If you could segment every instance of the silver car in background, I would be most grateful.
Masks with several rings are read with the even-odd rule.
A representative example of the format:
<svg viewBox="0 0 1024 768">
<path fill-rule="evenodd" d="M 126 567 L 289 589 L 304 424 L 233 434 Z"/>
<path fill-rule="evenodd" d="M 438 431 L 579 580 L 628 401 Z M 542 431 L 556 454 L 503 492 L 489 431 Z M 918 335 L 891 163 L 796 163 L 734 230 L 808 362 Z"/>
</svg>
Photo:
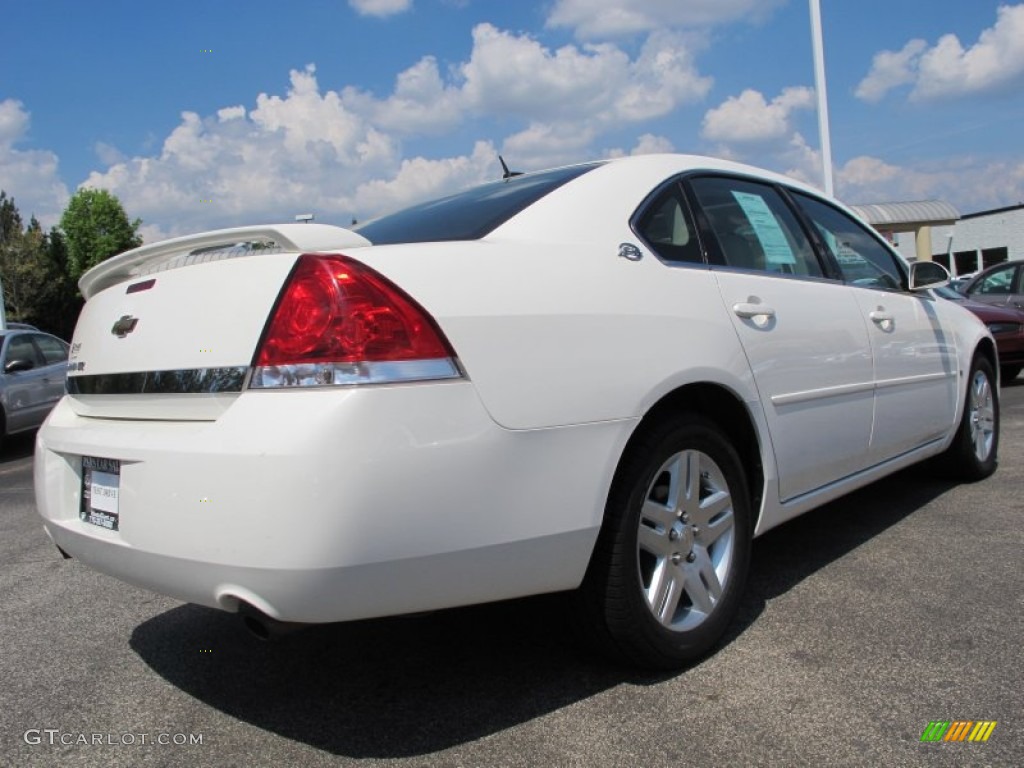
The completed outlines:
<svg viewBox="0 0 1024 768">
<path fill-rule="evenodd" d="M 68 351 L 68 344 L 59 338 L 27 326 L 0 329 L 0 446 L 7 436 L 38 428 L 51 410 L 64 394 Z"/>
</svg>

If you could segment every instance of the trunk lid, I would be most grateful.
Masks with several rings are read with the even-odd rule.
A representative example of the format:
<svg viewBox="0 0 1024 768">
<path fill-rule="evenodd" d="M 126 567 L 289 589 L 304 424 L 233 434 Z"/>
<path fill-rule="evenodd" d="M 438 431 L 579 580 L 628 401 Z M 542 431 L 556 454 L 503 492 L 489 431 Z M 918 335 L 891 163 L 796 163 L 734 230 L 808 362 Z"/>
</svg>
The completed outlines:
<svg viewBox="0 0 1024 768">
<path fill-rule="evenodd" d="M 86 302 L 75 330 L 69 358 L 68 389 L 71 406 L 79 415 L 112 418 L 208 420 L 216 418 L 240 393 L 264 328 L 281 289 L 300 253 L 349 250 L 370 244 L 355 232 L 336 227 L 305 224 L 229 229 L 161 242 L 121 254 L 88 271 L 79 283 Z"/>
</svg>

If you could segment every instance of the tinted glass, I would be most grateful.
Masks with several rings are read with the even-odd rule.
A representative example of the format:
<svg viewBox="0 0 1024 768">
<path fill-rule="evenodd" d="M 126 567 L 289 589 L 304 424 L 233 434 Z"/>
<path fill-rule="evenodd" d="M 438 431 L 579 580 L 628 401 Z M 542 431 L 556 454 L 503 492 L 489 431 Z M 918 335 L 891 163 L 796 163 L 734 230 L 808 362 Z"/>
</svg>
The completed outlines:
<svg viewBox="0 0 1024 768">
<path fill-rule="evenodd" d="M 673 185 L 660 194 L 642 214 L 637 222 L 636 233 L 662 258 L 670 261 L 703 262 L 701 250 L 683 200 L 678 185 Z"/>
<path fill-rule="evenodd" d="M 422 203 L 368 222 L 353 229 L 375 244 L 472 240 L 481 238 L 533 203 L 569 181 L 597 167 L 600 163 L 521 175 L 483 185 L 443 198 Z"/>
<path fill-rule="evenodd" d="M 714 177 L 693 179 L 690 183 L 714 233 L 726 264 L 733 267 L 771 273 L 820 277 L 823 273 L 808 239 L 789 207 L 776 190 L 770 186 L 736 179 Z"/>
<path fill-rule="evenodd" d="M 63 361 L 67 359 L 67 345 L 58 339 L 53 337 L 40 334 L 35 336 L 34 339 L 42 354 L 47 365 Z"/>
<path fill-rule="evenodd" d="M 794 198 L 816 227 L 824 243 L 837 262 L 845 282 L 865 287 L 896 291 L 902 290 L 904 279 L 903 272 L 893 254 L 865 228 L 844 213 L 818 200 L 799 193 L 793 193 Z"/>
<path fill-rule="evenodd" d="M 1008 295 L 1013 293 L 1012 279 L 1014 274 L 1015 266 L 1002 269 L 996 270 L 979 281 L 973 288 L 971 292 L 988 295 Z"/>
<path fill-rule="evenodd" d="M 32 342 L 31 337 L 27 334 L 20 334 L 12 337 L 7 347 L 5 358 L 3 362 L 5 366 L 9 363 L 16 360 L 27 360 L 32 362 L 33 366 L 40 366 L 42 362 Z"/>
</svg>

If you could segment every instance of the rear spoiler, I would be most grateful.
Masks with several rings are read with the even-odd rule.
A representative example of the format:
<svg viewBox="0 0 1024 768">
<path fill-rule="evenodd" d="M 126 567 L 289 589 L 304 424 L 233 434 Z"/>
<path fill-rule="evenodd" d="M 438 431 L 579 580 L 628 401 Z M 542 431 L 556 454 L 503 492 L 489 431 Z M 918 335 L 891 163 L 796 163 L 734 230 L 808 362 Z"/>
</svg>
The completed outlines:
<svg viewBox="0 0 1024 768">
<path fill-rule="evenodd" d="M 209 249 L 219 247 L 230 248 L 238 244 L 271 240 L 278 250 L 302 252 L 327 251 L 371 245 L 370 241 L 351 230 L 331 225 L 306 223 L 294 224 L 262 225 L 225 229 L 170 239 L 123 252 L 95 266 L 82 275 L 78 284 L 83 297 L 88 298 L 106 288 L 137 276 L 153 273 L 176 266 L 172 262 L 200 249 Z"/>
</svg>

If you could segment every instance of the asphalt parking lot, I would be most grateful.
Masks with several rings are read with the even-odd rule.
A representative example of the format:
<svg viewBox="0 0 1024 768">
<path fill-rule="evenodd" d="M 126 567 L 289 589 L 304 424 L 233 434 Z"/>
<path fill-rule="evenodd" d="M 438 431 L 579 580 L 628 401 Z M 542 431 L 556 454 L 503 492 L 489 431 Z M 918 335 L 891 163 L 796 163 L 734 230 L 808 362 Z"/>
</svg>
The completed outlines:
<svg viewBox="0 0 1024 768">
<path fill-rule="evenodd" d="M 149 766 L 289 765 L 532 766 L 1021 765 L 1024 752 L 1024 587 L 1021 478 L 1024 473 L 1024 381 L 1004 386 L 1000 469 L 988 482 L 957 486 L 916 471 L 901 473 L 779 528 L 756 541 L 748 593 L 738 618 L 718 653 L 677 674 L 648 676 L 612 666 L 580 649 L 557 596 L 420 616 L 323 627 L 267 645 L 247 635 L 236 617 L 136 590 L 59 557 L 35 517 L 31 484 L 31 437 L 10 440 L 0 452 L 0 765 Z M 987 743 L 920 741 L 929 721 L 997 721 Z"/>
</svg>

